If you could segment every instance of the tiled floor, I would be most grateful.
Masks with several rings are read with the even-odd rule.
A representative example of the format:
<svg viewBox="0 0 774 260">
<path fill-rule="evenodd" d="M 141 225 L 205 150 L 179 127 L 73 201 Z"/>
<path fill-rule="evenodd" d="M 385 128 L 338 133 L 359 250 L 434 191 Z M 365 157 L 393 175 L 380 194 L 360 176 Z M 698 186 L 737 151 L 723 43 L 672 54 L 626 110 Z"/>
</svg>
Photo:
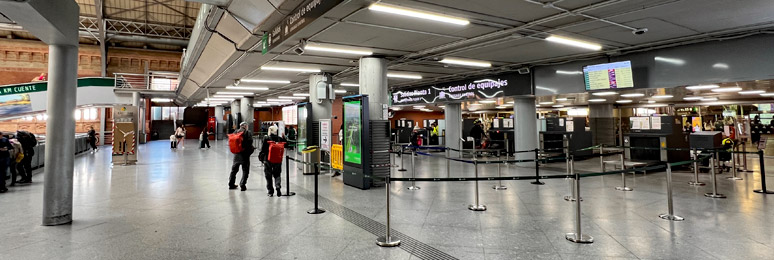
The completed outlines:
<svg viewBox="0 0 774 260">
<path fill-rule="evenodd" d="M 12 188 L 10 192 L 0 196 L 0 259 L 420 259 L 408 248 L 380 248 L 374 244 L 376 236 L 331 211 L 320 215 L 306 214 L 314 205 L 308 198 L 313 188 L 313 176 L 298 175 L 291 170 L 291 189 L 304 196 L 272 198 L 266 196 L 262 168 L 254 164 L 247 192 L 228 190 L 226 184 L 231 158 L 223 142 L 215 142 L 212 150 L 189 149 L 170 152 L 167 142 L 159 141 L 140 146 L 140 163 L 135 166 L 111 166 L 108 150 L 76 156 L 73 225 L 41 227 L 43 174 L 37 174 L 32 185 Z M 528 181 L 503 181 L 509 189 L 502 191 L 491 190 L 492 182 L 480 182 L 480 202 L 488 206 L 487 212 L 473 212 L 466 209 L 473 200 L 473 182 L 444 182 L 416 183 L 422 190 L 408 191 L 409 183 L 394 183 L 391 194 L 393 229 L 458 259 L 770 259 L 774 253 L 774 197 L 751 192 L 759 187 L 757 159 L 751 155 L 749 165 L 756 173 L 742 173 L 743 181 L 725 180 L 726 174 L 719 175 L 718 188 L 728 199 L 710 199 L 703 196 L 711 188 L 687 186 L 692 175 L 684 169 L 676 170 L 674 177 L 675 213 L 687 219 L 681 222 L 668 222 L 657 217 L 666 211 L 665 173 L 638 174 L 627 182 L 635 191 L 622 192 L 612 189 L 620 184 L 620 175 L 582 179 L 583 231 L 596 239 L 593 244 L 575 244 L 564 240 L 564 233 L 573 231 L 574 217 L 572 204 L 561 199 L 569 193 L 568 182 L 562 179 L 546 180 L 544 186 L 531 185 Z M 320 196 L 381 223 L 385 221 L 385 190 L 381 187 L 363 191 L 344 185 L 340 179 L 322 175 L 320 179 Z M 417 177 L 446 177 L 445 162 L 437 158 L 417 157 Z M 473 176 L 472 166 L 453 161 L 451 177 Z M 533 175 L 534 168 L 503 167 L 503 175 Z M 576 169 L 591 172 L 599 169 L 598 159 L 576 162 Z M 559 162 L 541 170 L 541 174 L 564 174 L 564 162 Z M 497 175 L 496 165 L 479 166 L 482 177 Z M 395 172 L 394 176 L 409 176 L 411 172 Z M 774 160 L 766 159 L 771 172 L 774 167 Z M 702 181 L 709 182 L 707 174 L 701 174 Z"/>
</svg>

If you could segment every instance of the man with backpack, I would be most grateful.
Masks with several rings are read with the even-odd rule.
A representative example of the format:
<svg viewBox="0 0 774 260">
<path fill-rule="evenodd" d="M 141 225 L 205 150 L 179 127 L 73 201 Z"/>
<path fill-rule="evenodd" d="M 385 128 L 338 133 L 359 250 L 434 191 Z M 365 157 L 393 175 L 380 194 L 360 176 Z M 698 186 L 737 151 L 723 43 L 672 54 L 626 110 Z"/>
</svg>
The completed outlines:
<svg viewBox="0 0 774 260">
<path fill-rule="evenodd" d="M 242 168 L 242 178 L 240 182 L 241 191 L 246 191 L 246 185 L 249 174 L 250 162 L 250 157 L 255 149 L 252 143 L 252 133 L 249 131 L 247 122 L 241 122 L 238 130 L 234 133 L 229 135 L 229 146 L 232 153 L 234 153 L 234 157 L 229 179 L 229 189 L 235 189 L 238 187 L 235 183 L 236 175 L 240 167 Z"/>
<path fill-rule="evenodd" d="M 285 144 L 286 140 L 278 135 L 278 127 L 273 125 L 268 128 L 269 136 L 264 139 L 261 147 L 261 151 L 259 154 L 259 159 L 264 163 L 264 171 L 267 184 L 268 196 L 272 197 L 276 188 L 277 197 L 281 197 L 281 182 L 282 162 L 284 154 Z"/>
<path fill-rule="evenodd" d="M 17 183 L 32 183 L 32 172 L 31 161 L 33 157 L 34 153 L 34 148 L 38 143 L 35 135 L 27 131 L 19 130 L 16 135 L 17 139 L 21 144 L 23 151 L 23 158 L 18 166 L 19 175 L 23 178 Z"/>
</svg>

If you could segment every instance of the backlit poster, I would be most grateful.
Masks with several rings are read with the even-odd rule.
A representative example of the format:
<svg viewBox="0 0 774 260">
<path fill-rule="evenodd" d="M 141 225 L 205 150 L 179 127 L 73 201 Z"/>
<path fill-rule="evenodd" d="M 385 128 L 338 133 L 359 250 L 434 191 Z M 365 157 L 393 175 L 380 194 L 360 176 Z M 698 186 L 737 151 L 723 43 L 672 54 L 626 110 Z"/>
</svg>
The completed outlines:
<svg viewBox="0 0 774 260">
<path fill-rule="evenodd" d="M 357 164 L 361 164 L 362 159 L 361 146 L 361 133 L 362 129 L 361 110 L 361 103 L 360 99 L 355 101 L 348 101 L 343 103 L 344 111 L 343 123 L 344 125 L 344 161 Z"/>
<path fill-rule="evenodd" d="M 301 151 L 307 147 L 307 122 L 308 116 L 306 106 L 302 105 L 298 106 L 297 119 L 297 124 L 298 128 L 297 133 L 297 143 L 298 151 Z"/>
<path fill-rule="evenodd" d="M 29 94 L 16 94 L 12 95 L 8 95 L 0 96 L 0 116 L 6 116 L 24 113 L 32 112 L 32 108 L 30 100 Z"/>
</svg>

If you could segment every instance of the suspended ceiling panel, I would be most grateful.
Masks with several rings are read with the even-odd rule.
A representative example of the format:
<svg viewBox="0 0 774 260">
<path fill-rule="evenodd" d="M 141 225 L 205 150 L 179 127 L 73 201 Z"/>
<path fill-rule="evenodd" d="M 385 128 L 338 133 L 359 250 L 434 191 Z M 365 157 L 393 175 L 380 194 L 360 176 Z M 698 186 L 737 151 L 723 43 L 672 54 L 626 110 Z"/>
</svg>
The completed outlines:
<svg viewBox="0 0 774 260">
<path fill-rule="evenodd" d="M 351 43 L 360 46 L 368 46 L 378 48 L 412 51 L 416 51 L 455 41 L 457 39 L 439 37 L 416 33 L 379 28 L 348 24 L 338 24 L 321 35 L 314 38 L 313 40 L 334 43 Z"/>
</svg>

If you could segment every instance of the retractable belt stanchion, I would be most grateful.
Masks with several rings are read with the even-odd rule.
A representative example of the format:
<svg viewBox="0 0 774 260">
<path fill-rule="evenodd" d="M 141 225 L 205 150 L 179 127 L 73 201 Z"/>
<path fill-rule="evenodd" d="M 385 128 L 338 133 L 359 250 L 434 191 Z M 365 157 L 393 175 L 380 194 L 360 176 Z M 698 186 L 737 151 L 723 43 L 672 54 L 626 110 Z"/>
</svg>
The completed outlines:
<svg viewBox="0 0 774 260">
<path fill-rule="evenodd" d="M 693 148 L 692 153 L 692 157 L 694 161 L 693 163 L 694 177 L 693 181 L 689 181 L 689 185 L 694 186 L 703 186 L 706 184 L 704 183 L 703 183 L 698 180 L 699 170 L 699 166 L 698 161 L 699 155 L 697 150 Z"/>
<path fill-rule="evenodd" d="M 388 175 L 385 182 L 386 196 L 386 232 L 384 236 L 377 238 L 376 244 L 382 247 L 394 247 L 400 245 L 401 241 L 399 240 L 392 240 L 391 234 L 390 221 L 390 181 L 390 176 Z"/>
<path fill-rule="evenodd" d="M 717 191 L 717 184 L 715 166 L 714 164 L 716 159 L 713 156 L 711 159 L 710 157 L 710 161 L 711 169 L 710 167 L 712 189 L 712 193 L 705 193 L 704 196 L 712 198 L 726 198 L 726 196 L 722 194 L 718 194 Z"/>
<path fill-rule="evenodd" d="M 577 199 L 575 202 L 575 233 L 566 233 L 565 238 L 569 241 L 576 243 L 593 243 L 593 237 L 588 235 L 582 234 L 581 227 L 581 200 Z M 574 173 L 574 169 L 570 174 L 575 176 L 573 180 L 574 191 L 573 196 L 576 198 L 580 198 L 580 176 Z M 573 163 L 573 159 L 571 159 L 571 166 Z"/>
<path fill-rule="evenodd" d="M 447 178 L 450 177 L 450 156 L 449 149 L 447 148 L 445 149 L 446 159 L 446 168 Z"/>
<path fill-rule="evenodd" d="M 617 190 L 622 191 L 632 191 L 633 189 L 629 187 L 626 186 L 626 183 L 625 172 L 623 172 L 621 173 L 622 177 L 622 186 L 614 188 Z M 620 165 L 622 170 L 623 170 L 627 169 L 625 167 L 624 155 L 622 152 L 620 155 L 620 159 L 621 163 Z"/>
<path fill-rule="evenodd" d="M 570 163 L 569 148 L 569 139 L 568 137 L 565 133 L 563 136 L 563 151 L 565 156 L 566 168 L 566 172 L 569 176 L 574 171 L 572 168 L 572 164 Z M 569 181 L 570 181 L 568 186 L 569 186 L 570 195 L 565 196 L 564 199 L 566 201 L 575 201 L 575 186 L 573 182 L 572 183 L 573 179 L 569 178 L 565 179 Z"/>
<path fill-rule="evenodd" d="M 752 172 L 752 171 L 748 169 L 747 164 L 747 160 L 746 156 L 747 152 L 746 147 L 746 142 L 742 142 L 742 148 L 743 154 L 742 152 L 743 167 L 742 171 L 745 172 Z"/>
<path fill-rule="evenodd" d="M 502 180 L 498 180 L 498 184 L 493 186 L 492 188 L 495 190 L 506 190 L 507 188 L 506 186 L 502 185 Z M 498 163 L 498 177 L 502 177 L 501 173 L 501 169 L 502 163 Z M 502 150 L 498 150 L 497 154 L 498 156 L 498 160 L 502 159 L 501 158 L 501 154 Z"/>
<path fill-rule="evenodd" d="M 289 166 L 290 161 L 290 157 L 288 156 L 286 156 L 285 164 L 286 166 L 285 170 L 286 174 L 286 178 L 285 176 L 286 182 L 286 191 L 285 196 L 292 196 L 296 195 L 296 193 L 290 191 L 289 171 L 290 165 Z"/>
<path fill-rule="evenodd" d="M 475 183 L 475 202 L 473 205 L 469 205 L 468 209 L 474 211 L 484 211 L 486 210 L 486 206 L 479 203 L 479 199 L 478 168 L 478 163 L 477 159 L 474 159 L 475 177 L 476 178 Z"/>
<path fill-rule="evenodd" d="M 737 176 L 737 160 L 738 154 L 735 154 L 737 155 L 732 154 L 732 167 L 731 172 L 732 170 L 732 176 L 728 177 L 727 178 L 727 179 L 732 180 L 743 180 L 743 178 Z"/>
<path fill-rule="evenodd" d="M 539 149 L 537 148 L 534 150 L 535 154 L 535 181 L 529 183 L 536 185 L 541 185 L 546 184 L 540 181 L 539 166 Z"/>
<path fill-rule="evenodd" d="M 319 165 L 318 163 L 314 163 L 314 190 L 315 194 L 314 201 L 314 208 L 306 212 L 309 214 L 320 214 L 325 212 L 325 210 L 320 208 L 319 209 L 318 202 L 319 195 L 318 192 L 318 188 L 319 184 L 318 181 L 320 172 L 319 171 Z"/>
<path fill-rule="evenodd" d="M 411 156 L 412 178 L 415 178 L 416 169 L 415 165 L 416 149 L 417 148 L 413 148 L 412 151 Z M 412 185 L 407 188 L 409 190 L 418 190 L 421 188 L 417 186 L 416 186 L 414 181 L 412 181 Z"/>
<path fill-rule="evenodd" d="M 405 146 L 401 145 L 400 153 L 401 161 L 401 168 L 397 171 L 407 171 L 404 166 L 405 165 L 404 162 L 404 147 Z"/>
<path fill-rule="evenodd" d="M 760 166 L 760 168 L 761 189 L 753 191 L 757 193 L 768 194 L 774 194 L 774 191 L 771 191 L 767 190 L 766 183 L 765 169 L 764 160 L 764 154 L 763 150 L 759 150 L 758 153 Z"/>
<path fill-rule="evenodd" d="M 666 220 L 676 221 L 680 221 L 684 220 L 684 218 L 679 216 L 674 215 L 673 205 L 672 186 L 672 171 L 671 166 L 667 161 L 667 167 L 666 171 L 667 177 L 667 197 L 668 209 L 668 213 L 664 214 L 660 214 L 659 217 Z"/>
</svg>

